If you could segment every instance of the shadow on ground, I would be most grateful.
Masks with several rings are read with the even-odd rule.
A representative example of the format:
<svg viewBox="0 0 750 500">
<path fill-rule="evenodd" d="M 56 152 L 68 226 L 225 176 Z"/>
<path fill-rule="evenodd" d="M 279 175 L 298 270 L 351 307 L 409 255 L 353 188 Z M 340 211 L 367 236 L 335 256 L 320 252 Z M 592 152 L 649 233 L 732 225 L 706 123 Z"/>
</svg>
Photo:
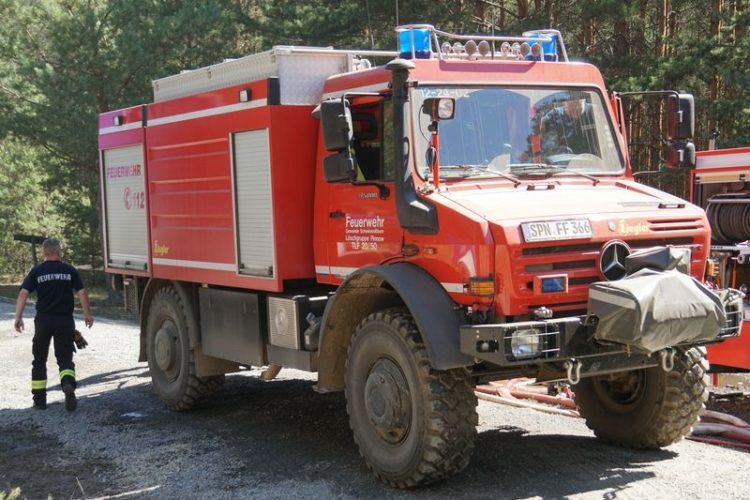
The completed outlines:
<svg viewBox="0 0 750 500">
<path fill-rule="evenodd" d="M 81 399 L 75 418 L 58 425 L 81 425 L 92 439 L 103 439 L 83 455 L 73 440 L 63 445 L 56 437 L 55 420 L 63 409 L 53 404 L 42 418 L 33 410 L 1 410 L 17 413 L 0 421 L 0 487 L 20 486 L 29 498 L 40 498 L 51 492 L 56 498 L 79 496 L 75 477 L 83 484 L 88 496 L 128 491 L 156 484 L 151 477 L 135 477 L 112 459 L 118 454 L 106 441 L 115 428 L 117 437 L 134 445 L 122 450 L 124 463 L 142 460 L 137 449 L 164 446 L 166 455 L 177 445 L 189 448 L 197 467 L 204 453 L 217 453 L 232 466 L 193 493 L 202 496 L 235 484 L 239 495 L 254 487 L 261 497 L 266 486 L 297 480 L 306 483 L 323 480 L 333 494 L 361 498 L 453 498 L 458 496 L 467 498 L 558 497 L 604 490 L 614 492 L 626 490 L 631 484 L 655 476 L 648 468 L 649 464 L 676 456 L 672 451 L 640 452 L 610 447 L 591 437 L 560 435 L 528 435 L 523 428 L 508 426 L 480 433 L 472 462 L 461 475 L 436 485 L 404 493 L 381 485 L 365 466 L 350 435 L 343 394 L 314 394 L 311 380 L 277 380 L 265 383 L 251 376 L 228 376 L 223 398 L 204 408 L 179 414 L 162 409 L 147 383 L 123 385 L 129 380 L 148 376 L 141 368 L 103 374 L 81 381 L 82 385 L 93 386 L 107 382 L 109 389 Z M 166 480 L 153 495 L 159 497 L 180 492 Z M 128 418 L 138 411 L 148 418 Z M 204 444 L 197 436 L 211 436 Z M 152 438 L 164 435 L 164 443 Z M 175 473 L 190 475 L 190 470 Z"/>
</svg>

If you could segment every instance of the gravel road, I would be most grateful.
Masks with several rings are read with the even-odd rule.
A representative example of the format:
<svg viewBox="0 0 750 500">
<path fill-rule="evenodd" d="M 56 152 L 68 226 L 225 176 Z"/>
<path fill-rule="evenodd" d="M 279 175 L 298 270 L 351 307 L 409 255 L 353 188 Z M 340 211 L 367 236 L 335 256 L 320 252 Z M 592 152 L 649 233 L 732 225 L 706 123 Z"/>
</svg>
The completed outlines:
<svg viewBox="0 0 750 500">
<path fill-rule="evenodd" d="M 313 392 L 314 375 L 283 369 L 277 381 L 261 382 L 256 369 L 228 376 L 224 397 L 209 407 L 186 413 L 173 413 L 163 408 L 151 391 L 147 366 L 137 362 L 138 333 L 134 323 L 101 319 L 85 334 L 90 346 L 75 357 L 80 382 L 78 411 L 69 414 L 64 410 L 52 354 L 49 363 L 49 406 L 46 411 L 32 410 L 30 388 L 31 340 L 33 324 L 27 307 L 27 332 L 19 336 L 13 330 L 13 305 L 0 302 L 0 354 L 3 384 L 0 393 L 0 490 L 18 486 L 28 498 L 92 498 L 103 497 L 130 498 L 518 498 L 536 497 L 613 498 L 749 498 L 750 453 L 684 441 L 658 452 L 639 452 L 611 447 L 596 440 L 580 419 L 544 414 L 480 401 L 478 446 L 469 467 L 460 476 L 428 488 L 405 492 L 386 488 L 371 475 L 360 458 L 348 428 L 344 397 L 340 394 L 319 395 Z"/>
</svg>

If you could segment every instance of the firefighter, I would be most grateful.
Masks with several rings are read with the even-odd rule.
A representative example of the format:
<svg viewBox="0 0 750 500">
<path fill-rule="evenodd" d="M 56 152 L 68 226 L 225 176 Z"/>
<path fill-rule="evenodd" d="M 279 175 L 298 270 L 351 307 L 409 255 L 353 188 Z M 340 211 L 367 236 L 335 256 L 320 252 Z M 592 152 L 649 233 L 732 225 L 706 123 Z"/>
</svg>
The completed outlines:
<svg viewBox="0 0 750 500">
<path fill-rule="evenodd" d="M 576 96 L 572 97 L 546 113 L 542 122 L 542 151 L 548 156 L 560 155 L 593 154 L 601 157 L 595 135 L 596 128 L 593 115 L 592 106 Z"/>
<path fill-rule="evenodd" d="M 63 253 L 58 239 L 45 239 L 42 245 L 44 261 L 33 268 L 23 281 L 16 304 L 15 328 L 18 333 L 24 331 L 23 312 L 29 294 L 36 291 L 37 295 L 34 338 L 33 343 L 32 384 L 33 406 L 37 409 L 46 409 L 46 388 L 47 384 L 46 365 L 50 343 L 54 338 L 54 346 L 62 389 L 65 395 L 65 408 L 69 411 L 76 410 L 77 403 L 75 393 L 76 385 L 75 366 L 73 362 L 75 327 L 73 316 L 74 305 L 73 291 L 77 292 L 84 314 L 84 320 L 87 327 L 91 328 L 93 321 L 88 294 L 76 269 L 62 260 Z"/>
</svg>

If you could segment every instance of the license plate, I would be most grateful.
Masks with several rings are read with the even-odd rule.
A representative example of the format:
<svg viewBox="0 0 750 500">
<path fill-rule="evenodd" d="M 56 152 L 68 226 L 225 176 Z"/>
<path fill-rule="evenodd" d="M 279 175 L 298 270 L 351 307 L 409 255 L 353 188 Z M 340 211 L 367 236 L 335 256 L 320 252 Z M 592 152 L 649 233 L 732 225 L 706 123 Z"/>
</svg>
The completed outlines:
<svg viewBox="0 0 750 500">
<path fill-rule="evenodd" d="M 536 222 L 530 222 L 521 224 L 523 234 L 525 242 L 533 242 L 559 240 L 591 238 L 593 233 L 589 219 L 576 219 L 574 220 L 540 221 Z"/>
</svg>

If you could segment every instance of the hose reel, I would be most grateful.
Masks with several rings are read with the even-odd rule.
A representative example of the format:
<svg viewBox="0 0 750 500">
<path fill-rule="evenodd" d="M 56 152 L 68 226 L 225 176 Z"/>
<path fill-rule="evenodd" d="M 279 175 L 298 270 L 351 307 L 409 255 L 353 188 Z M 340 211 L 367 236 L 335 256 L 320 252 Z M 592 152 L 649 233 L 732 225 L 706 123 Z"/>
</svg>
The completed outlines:
<svg viewBox="0 0 750 500">
<path fill-rule="evenodd" d="M 714 244 L 728 245 L 750 240 L 750 193 L 732 193 L 730 194 L 718 194 L 708 200 L 706 211 L 707 217 L 712 230 L 712 240 Z"/>
</svg>

